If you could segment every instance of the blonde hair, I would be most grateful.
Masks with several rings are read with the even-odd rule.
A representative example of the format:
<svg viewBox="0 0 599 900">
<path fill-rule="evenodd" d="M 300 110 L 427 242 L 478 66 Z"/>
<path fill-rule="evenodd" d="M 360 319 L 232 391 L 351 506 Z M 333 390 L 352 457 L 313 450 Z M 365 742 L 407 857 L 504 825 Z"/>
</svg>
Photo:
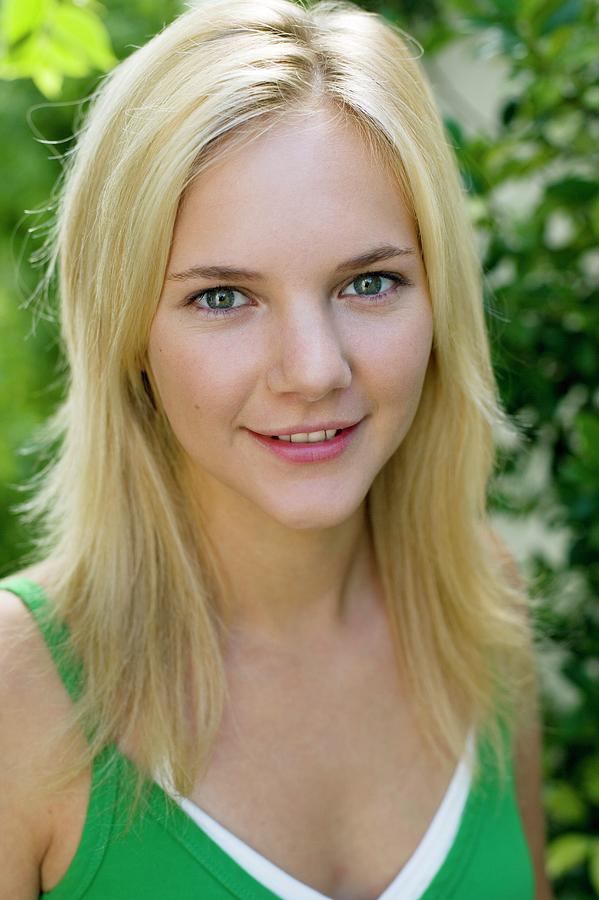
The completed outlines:
<svg viewBox="0 0 599 900">
<path fill-rule="evenodd" d="M 408 680 L 423 732 L 432 746 L 459 758 L 470 725 L 488 734 L 500 764 L 504 760 L 503 723 L 512 724 L 532 674 L 530 634 L 524 588 L 510 581 L 487 528 L 486 495 L 495 460 L 494 430 L 507 424 L 496 391 L 484 319 L 479 264 L 457 167 L 417 57 L 416 44 L 383 18 L 342 0 L 323 0 L 310 5 L 283 0 L 206 0 L 177 19 L 118 66 L 98 89 L 66 170 L 52 248 L 51 270 L 59 264 L 62 329 L 70 373 L 67 399 L 53 420 L 50 435 L 61 438 L 60 450 L 44 476 L 29 513 L 43 522 L 38 552 L 51 562 L 54 613 L 69 624 L 73 651 L 81 658 L 86 678 L 76 717 L 91 737 L 81 767 L 114 738 L 135 734 L 139 771 L 148 775 L 166 762 L 176 790 L 185 795 L 207 765 L 226 699 L 222 647 L 226 632 L 217 598 L 226 589 L 222 563 L 200 527 L 201 513 L 189 504 L 183 454 L 152 392 L 146 356 L 149 329 L 160 297 L 178 207 L 187 185 L 225 152 L 263 134 L 287 116 L 326 104 L 352 120 L 372 152 L 398 182 L 416 223 L 433 307 L 434 343 L 418 413 L 403 443 L 376 478 L 368 496 L 369 522 L 389 614 L 398 664 Z"/>
</svg>

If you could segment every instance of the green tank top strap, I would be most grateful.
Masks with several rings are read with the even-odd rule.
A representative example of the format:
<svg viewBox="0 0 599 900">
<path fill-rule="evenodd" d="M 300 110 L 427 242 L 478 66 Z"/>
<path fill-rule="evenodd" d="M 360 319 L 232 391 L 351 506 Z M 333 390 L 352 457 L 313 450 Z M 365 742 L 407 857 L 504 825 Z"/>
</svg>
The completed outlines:
<svg viewBox="0 0 599 900">
<path fill-rule="evenodd" d="M 52 606 L 40 585 L 26 577 L 16 576 L 0 580 L 0 589 L 8 591 L 18 596 L 36 621 L 62 680 L 72 700 L 76 703 L 82 692 L 84 681 L 83 668 L 79 659 L 77 659 L 70 646 L 70 637 L 68 627 L 53 614 Z"/>
</svg>

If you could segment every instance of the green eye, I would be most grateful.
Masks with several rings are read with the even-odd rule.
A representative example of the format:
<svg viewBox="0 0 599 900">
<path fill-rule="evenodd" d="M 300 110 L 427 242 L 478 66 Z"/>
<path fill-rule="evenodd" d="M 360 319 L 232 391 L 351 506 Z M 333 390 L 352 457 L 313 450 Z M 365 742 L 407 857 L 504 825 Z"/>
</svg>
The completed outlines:
<svg viewBox="0 0 599 900">
<path fill-rule="evenodd" d="M 349 296 L 367 297 L 375 297 L 385 294 L 392 293 L 400 286 L 406 286 L 412 284 L 409 280 L 403 276 L 395 275 L 389 273 L 379 272 L 369 272 L 361 274 L 350 283 L 351 288 L 356 286 L 356 294 L 350 293 Z M 382 283 L 386 281 L 392 282 L 391 287 L 384 288 Z"/>
<path fill-rule="evenodd" d="M 383 289 L 381 285 L 385 277 L 376 273 L 369 274 L 363 275 L 356 279 L 352 283 L 352 285 L 360 284 L 364 287 L 366 294 L 376 294 L 381 293 Z"/>
<path fill-rule="evenodd" d="M 354 278 L 348 287 L 355 287 L 355 293 L 346 293 L 342 296 L 358 297 L 366 299 L 372 298 L 372 305 L 378 302 L 384 302 L 384 298 L 393 293 L 401 286 L 409 286 L 414 283 L 404 276 L 381 272 L 365 272 Z M 208 316 L 216 316 L 234 313 L 252 303 L 236 302 L 236 296 L 247 299 L 243 292 L 226 285 L 220 285 L 199 292 L 191 296 L 187 301 L 187 305 L 194 306 Z M 392 282 L 390 287 L 384 287 L 384 281 Z"/>
<path fill-rule="evenodd" d="M 235 295 L 243 296 L 241 292 L 227 286 L 218 286 L 200 292 L 192 296 L 188 301 L 189 305 L 194 305 L 208 315 L 213 314 L 217 315 L 236 310 L 248 304 L 239 304 L 235 305 Z"/>
</svg>

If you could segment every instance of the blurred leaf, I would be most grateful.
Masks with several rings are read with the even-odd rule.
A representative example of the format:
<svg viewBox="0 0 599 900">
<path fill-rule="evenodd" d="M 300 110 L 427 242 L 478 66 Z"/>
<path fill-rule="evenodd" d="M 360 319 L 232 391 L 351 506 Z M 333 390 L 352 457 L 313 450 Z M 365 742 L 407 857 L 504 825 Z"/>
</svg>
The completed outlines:
<svg viewBox="0 0 599 900">
<path fill-rule="evenodd" d="M 589 856 L 589 875 L 592 886 L 597 896 L 599 896 L 599 840 L 594 840 L 591 845 Z"/>
<path fill-rule="evenodd" d="M 63 83 L 63 78 L 61 73 L 55 69 L 41 65 L 37 65 L 35 69 L 31 74 L 32 79 L 35 84 L 43 95 L 50 99 L 58 97 L 61 91 Z"/>
<path fill-rule="evenodd" d="M 542 20 L 539 32 L 541 35 L 545 35 L 562 26 L 576 23 L 580 18 L 583 6 L 582 0 L 568 0 L 568 2 L 560 3 L 555 11 Z M 553 4 L 547 4 L 549 12 Z"/>
<path fill-rule="evenodd" d="M 549 184 L 546 189 L 546 196 L 551 199 L 561 203 L 572 203 L 585 202 L 593 199 L 599 195 L 599 182 L 573 176 Z"/>
<path fill-rule="evenodd" d="M 13 44 L 35 29 L 43 19 L 47 11 L 50 0 L 4 0 L 1 16 L 2 29 L 9 44 Z"/>
<path fill-rule="evenodd" d="M 61 4 L 53 8 L 49 23 L 50 29 L 62 44 L 76 50 L 94 66 L 101 70 L 106 71 L 116 64 L 117 60 L 112 50 L 108 33 L 100 18 L 88 8 Z"/>
<path fill-rule="evenodd" d="M 571 784 L 564 781 L 555 781 L 547 788 L 545 807 L 552 820 L 562 825 L 579 825 L 585 820 L 587 813 L 587 807 L 580 795 Z"/>
<path fill-rule="evenodd" d="M 588 798 L 599 807 L 599 753 L 588 757 L 583 762 L 581 766 L 582 785 Z"/>
<path fill-rule="evenodd" d="M 590 838 L 584 834 L 570 833 L 557 838 L 549 844 L 547 851 L 547 867 L 550 877 L 559 878 L 574 868 L 583 864 L 587 860 L 590 844 Z"/>
<path fill-rule="evenodd" d="M 501 114 L 502 123 L 507 126 L 512 120 L 518 111 L 519 103 L 518 99 L 512 98 L 504 104 Z"/>
<path fill-rule="evenodd" d="M 20 18 L 21 39 L 9 47 L 0 61 L 0 78 L 11 79 L 30 77 L 43 94 L 50 98 L 58 97 L 65 77 L 84 77 L 95 68 L 104 71 L 109 70 L 117 61 L 111 47 L 109 35 L 104 25 L 97 15 L 89 8 L 55 0 L 46 0 L 42 5 L 35 4 L 35 16 L 27 17 L 27 27 L 23 26 L 26 18 Z M 34 4 L 27 2 L 22 8 L 31 12 Z"/>
<path fill-rule="evenodd" d="M 464 136 L 460 124 L 453 118 L 447 118 L 444 120 L 445 128 L 451 136 L 453 140 L 455 148 L 458 149 L 464 144 Z"/>
<path fill-rule="evenodd" d="M 52 39 L 47 34 L 39 34 L 36 48 L 38 55 L 38 59 L 44 61 L 48 68 L 69 77 L 83 77 L 89 72 L 90 68 L 88 61 L 82 53 L 78 53 L 76 48 L 56 38 Z"/>
<path fill-rule="evenodd" d="M 599 417 L 593 413 L 585 412 L 580 412 L 576 418 L 576 427 L 580 442 L 580 448 L 579 453 L 581 458 L 593 468 L 599 470 Z"/>
</svg>

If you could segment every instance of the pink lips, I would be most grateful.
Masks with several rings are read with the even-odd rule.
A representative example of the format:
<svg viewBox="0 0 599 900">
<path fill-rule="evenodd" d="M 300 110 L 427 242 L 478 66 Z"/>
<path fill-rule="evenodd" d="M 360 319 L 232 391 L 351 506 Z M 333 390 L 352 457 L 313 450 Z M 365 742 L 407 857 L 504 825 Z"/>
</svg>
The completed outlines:
<svg viewBox="0 0 599 900">
<path fill-rule="evenodd" d="M 352 441 L 355 434 L 363 420 L 343 430 L 333 438 L 328 440 L 314 443 L 296 443 L 284 441 L 248 430 L 248 432 L 256 441 L 281 458 L 290 462 L 303 463 L 326 461 L 342 454 Z"/>
</svg>

